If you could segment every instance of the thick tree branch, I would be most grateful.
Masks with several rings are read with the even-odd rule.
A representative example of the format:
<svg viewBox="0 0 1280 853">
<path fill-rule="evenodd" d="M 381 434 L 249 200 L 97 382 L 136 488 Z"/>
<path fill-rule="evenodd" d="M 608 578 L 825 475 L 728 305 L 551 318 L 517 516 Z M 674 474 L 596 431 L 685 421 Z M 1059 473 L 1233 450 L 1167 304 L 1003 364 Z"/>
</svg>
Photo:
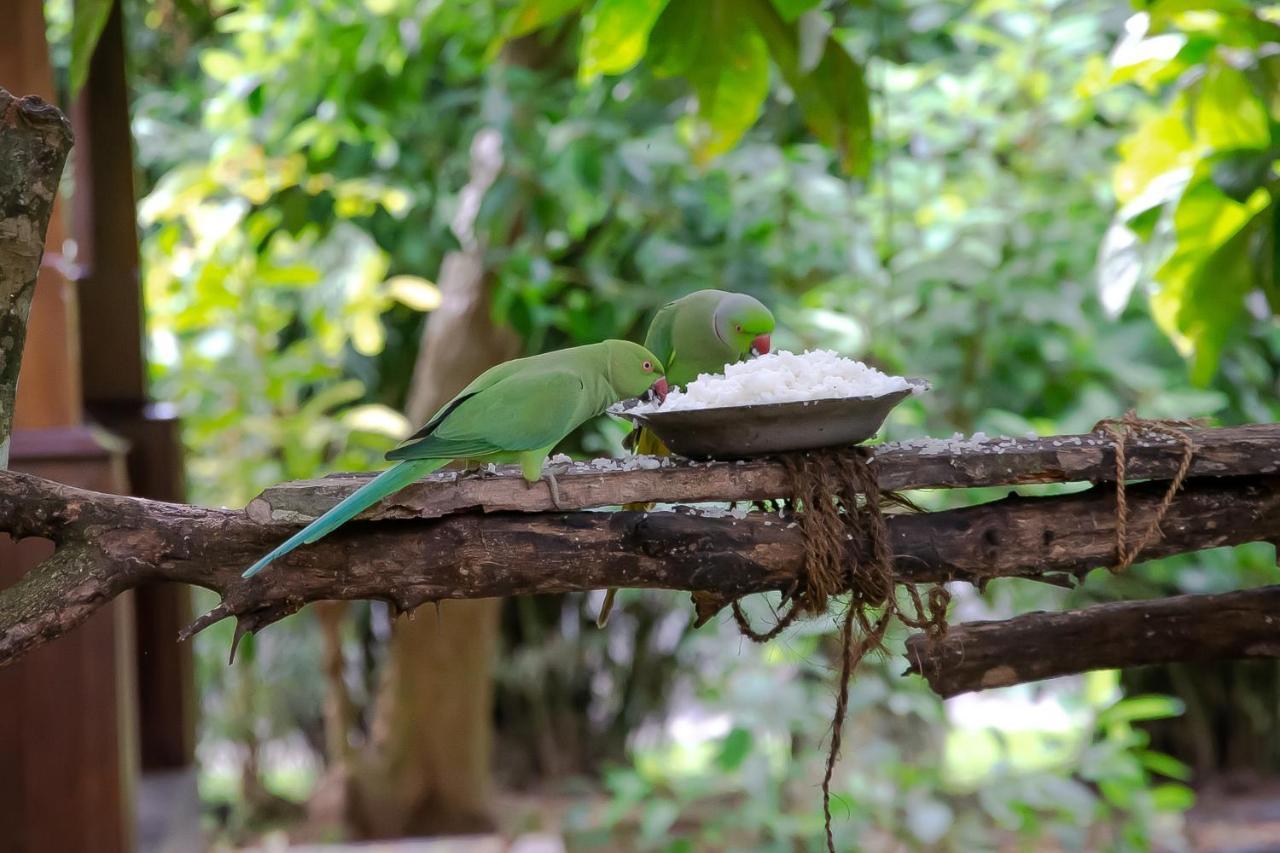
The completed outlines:
<svg viewBox="0 0 1280 853">
<path fill-rule="evenodd" d="M 7 467 L 15 398 L 28 314 L 43 253 L 45 237 L 63 167 L 72 143 L 71 129 L 61 111 L 35 97 L 17 98 L 0 87 L 0 469 Z"/>
<path fill-rule="evenodd" d="M 93 603 L 148 580 L 178 581 L 214 589 L 225 598 L 219 608 L 196 623 L 197 629 L 228 615 L 238 616 L 241 626 L 253 631 L 297 610 L 307 602 L 326 599 L 381 599 L 404 611 L 433 600 L 589 590 L 611 586 L 680 589 L 729 596 L 787 588 L 801 568 L 804 544 L 799 529 L 774 513 L 750 513 L 745 518 L 709 517 L 689 512 L 630 513 L 466 514 L 437 519 L 352 524 L 317 544 L 298 550 L 253 580 L 242 580 L 240 570 L 294 528 L 284 523 L 257 524 L 242 512 L 206 509 L 85 492 L 21 474 L 0 472 L 0 529 L 47 536 L 92 556 L 93 570 L 77 576 L 76 601 Z M 1072 495 L 1038 498 L 1014 497 L 978 506 L 935 513 L 896 515 L 889 520 L 896 566 L 901 579 L 917 581 L 962 580 L 981 584 L 993 578 L 1017 576 L 1058 581 L 1110 562 L 1114 555 L 1114 493 L 1107 485 Z M 1280 539 L 1280 477 L 1193 480 L 1175 500 L 1163 524 L 1165 536 L 1147 549 L 1144 558 L 1251 541 Z M 62 615 L 68 591 L 66 576 L 39 568 L 25 582 L 22 608 L 10 605 L 14 589 L 0 591 L 0 615 L 17 614 L 17 621 L 0 622 L 0 663 L 79 623 L 81 609 Z M 1166 488 L 1162 482 L 1129 487 L 1132 526 L 1142 529 Z"/>
<path fill-rule="evenodd" d="M 955 488 L 1077 481 L 1114 481 L 1115 461 L 1112 439 L 1096 434 L 1031 439 L 998 438 L 960 444 L 953 450 L 942 444 L 929 447 L 889 445 L 877 449 L 874 456 L 882 489 Z M 558 478 L 563 508 L 615 506 L 630 502 L 694 503 L 708 501 L 744 501 L 786 496 L 790 487 L 782 464 L 765 459 L 741 462 L 694 463 L 681 459 L 664 468 L 623 470 L 626 459 L 609 468 L 596 468 L 588 463 L 576 463 Z M 545 512 L 555 510 L 545 483 L 525 489 L 515 466 L 503 466 L 491 477 L 442 472 L 411 486 L 362 516 L 367 519 L 433 518 L 477 508 L 486 511 Z M 1280 473 L 1280 423 L 1190 431 L 1196 451 L 1190 473 L 1192 477 Z M 338 475 L 322 479 L 286 483 L 270 488 L 248 505 L 247 512 L 256 522 L 300 522 L 320 515 L 368 479 L 368 475 Z M 1171 478 L 1181 459 L 1181 445 L 1159 437 L 1142 436 L 1130 439 L 1127 468 L 1130 479 Z"/>
<path fill-rule="evenodd" d="M 908 671 L 925 677 L 933 690 L 943 697 L 1087 671 L 1176 662 L 1280 657 L 1280 585 L 1213 595 L 1185 595 L 1156 600 L 1109 603 L 1061 613 L 1029 613 L 1008 620 L 974 622 L 953 626 L 945 637 L 935 642 L 921 634 L 907 638 Z"/>
</svg>

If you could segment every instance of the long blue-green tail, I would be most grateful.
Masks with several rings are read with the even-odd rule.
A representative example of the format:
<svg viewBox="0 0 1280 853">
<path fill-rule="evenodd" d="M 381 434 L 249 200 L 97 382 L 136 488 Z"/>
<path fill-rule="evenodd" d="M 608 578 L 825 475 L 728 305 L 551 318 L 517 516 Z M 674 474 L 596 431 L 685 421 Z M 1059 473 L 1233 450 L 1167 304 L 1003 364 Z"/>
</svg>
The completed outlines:
<svg viewBox="0 0 1280 853">
<path fill-rule="evenodd" d="M 251 577 L 275 560 L 302 545 L 313 543 L 331 532 L 383 498 L 400 490 L 417 480 L 449 463 L 449 459 L 405 460 L 382 473 L 354 492 L 321 516 L 250 566 L 242 575 L 246 578 Z"/>
</svg>

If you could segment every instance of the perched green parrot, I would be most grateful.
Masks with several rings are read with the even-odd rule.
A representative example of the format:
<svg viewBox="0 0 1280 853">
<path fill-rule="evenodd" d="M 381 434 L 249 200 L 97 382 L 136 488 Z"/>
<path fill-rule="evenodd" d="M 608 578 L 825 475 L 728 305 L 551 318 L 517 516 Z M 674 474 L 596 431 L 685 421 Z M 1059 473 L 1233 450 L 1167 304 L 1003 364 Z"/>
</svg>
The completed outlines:
<svg viewBox="0 0 1280 853">
<path fill-rule="evenodd" d="M 545 477 L 556 505 L 560 500 L 553 472 L 543 470 L 547 456 L 567 434 L 617 401 L 651 391 L 661 400 L 668 388 L 661 361 L 645 348 L 627 341 L 612 340 L 509 361 L 485 371 L 436 413 L 419 431 L 385 456 L 398 463 L 369 482 L 245 570 L 244 577 L 252 576 L 276 559 L 303 545 L 319 540 L 373 504 L 456 459 L 479 463 L 518 462 L 529 485 Z"/>
<path fill-rule="evenodd" d="M 684 386 L 704 373 L 721 373 L 726 365 L 750 356 L 766 354 L 770 349 L 770 336 L 775 327 L 774 317 L 767 307 L 751 296 L 719 290 L 709 289 L 694 292 L 664 305 L 652 319 L 644 345 L 666 364 L 666 379 L 673 386 Z M 651 430 L 640 428 L 630 435 L 628 444 L 636 453 L 661 456 L 669 455 L 669 451 Z M 597 619 L 598 626 L 605 626 L 617 591 L 608 589 Z M 624 509 L 647 510 L 648 504 L 627 504 Z"/>
</svg>

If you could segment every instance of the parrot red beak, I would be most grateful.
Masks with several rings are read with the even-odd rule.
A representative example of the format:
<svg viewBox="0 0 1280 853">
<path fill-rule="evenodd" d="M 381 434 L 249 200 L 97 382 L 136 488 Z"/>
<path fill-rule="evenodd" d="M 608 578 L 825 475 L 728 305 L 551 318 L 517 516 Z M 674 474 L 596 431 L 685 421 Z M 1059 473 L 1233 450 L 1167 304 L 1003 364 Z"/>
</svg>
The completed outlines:
<svg viewBox="0 0 1280 853">
<path fill-rule="evenodd" d="M 654 382 L 649 391 L 660 403 L 664 401 L 668 393 L 669 388 L 668 383 L 665 377 L 661 377 Z"/>
<path fill-rule="evenodd" d="M 762 334 L 753 339 L 750 352 L 754 356 L 758 356 L 770 353 L 771 343 L 771 336 L 768 334 Z"/>
</svg>

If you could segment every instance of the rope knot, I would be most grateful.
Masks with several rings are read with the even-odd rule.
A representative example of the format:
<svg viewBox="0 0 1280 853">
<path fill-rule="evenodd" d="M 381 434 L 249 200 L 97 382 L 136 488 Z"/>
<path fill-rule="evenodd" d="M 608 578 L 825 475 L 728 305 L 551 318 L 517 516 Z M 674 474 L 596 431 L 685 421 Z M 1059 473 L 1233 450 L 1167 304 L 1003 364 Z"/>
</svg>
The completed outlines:
<svg viewBox="0 0 1280 853">
<path fill-rule="evenodd" d="M 1093 432 L 1106 434 L 1113 440 L 1116 465 L 1116 563 L 1110 569 L 1113 574 L 1126 570 L 1157 537 L 1163 535 L 1161 525 L 1186 478 L 1194 458 L 1194 442 L 1185 430 L 1203 425 L 1198 421 L 1186 419 L 1140 419 L 1131 408 L 1120 418 L 1101 419 L 1094 427 Z M 1182 451 L 1179 466 L 1147 529 L 1133 543 L 1129 541 L 1129 510 L 1126 493 L 1128 443 L 1131 437 L 1167 437 L 1181 445 Z"/>
</svg>

